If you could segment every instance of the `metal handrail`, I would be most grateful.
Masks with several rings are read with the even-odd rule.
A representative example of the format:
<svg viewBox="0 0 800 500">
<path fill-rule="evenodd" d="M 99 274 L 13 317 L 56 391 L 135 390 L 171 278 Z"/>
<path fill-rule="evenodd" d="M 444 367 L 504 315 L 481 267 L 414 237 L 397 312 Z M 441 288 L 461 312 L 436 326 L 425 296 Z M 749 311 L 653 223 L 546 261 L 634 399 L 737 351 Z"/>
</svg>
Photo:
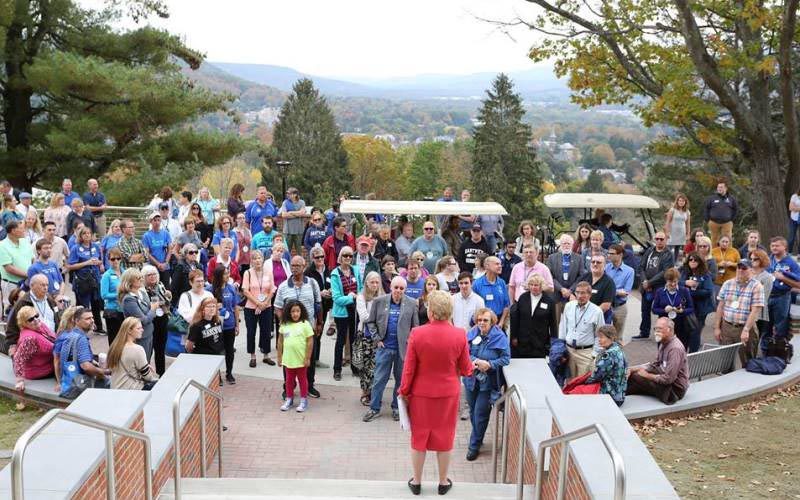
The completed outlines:
<svg viewBox="0 0 800 500">
<path fill-rule="evenodd" d="M 498 429 L 499 423 L 499 406 L 512 396 L 516 394 L 519 405 L 520 431 L 519 436 L 517 474 L 517 499 L 522 500 L 524 487 L 523 483 L 524 479 L 523 474 L 524 466 L 526 435 L 527 413 L 526 402 L 518 385 L 512 384 L 494 404 L 495 412 L 495 418 L 494 435 L 492 451 L 492 462 L 493 482 L 497 483 L 497 443 L 499 435 Z M 502 442 L 501 476 L 504 483 L 505 481 L 507 466 L 507 448 L 509 411 L 503 411 L 504 417 L 503 421 Z"/>
<path fill-rule="evenodd" d="M 566 487 L 567 461 L 569 453 L 569 442 L 594 434 L 599 436 L 611 458 L 614 469 L 614 500 L 623 500 L 625 496 L 625 469 L 622 457 L 615 447 L 602 424 L 593 424 L 573 431 L 551 438 L 540 443 L 537 453 L 537 468 L 534 500 L 540 500 L 543 486 L 544 464 L 544 458 L 545 450 L 558 444 L 564 445 L 561 451 L 558 482 L 557 499 L 561 500 L 565 499 Z"/>
<path fill-rule="evenodd" d="M 174 495 L 176 500 L 181 500 L 181 466 L 180 443 L 180 402 L 184 394 L 189 387 L 196 387 L 200 392 L 200 406 L 201 468 L 201 477 L 206 477 L 206 436 L 205 399 L 204 395 L 211 395 L 218 403 L 218 476 L 222 477 L 223 472 L 222 459 L 222 439 L 223 435 L 222 414 L 222 395 L 209 389 L 193 379 L 187 379 L 182 385 L 176 394 L 173 400 L 174 464 L 175 462 Z"/>
<path fill-rule="evenodd" d="M 142 441 L 144 445 L 144 462 L 146 490 L 145 495 L 146 500 L 152 500 L 151 440 L 146 434 L 122 427 L 116 426 L 60 409 L 53 409 L 48 412 L 20 436 L 15 445 L 10 466 L 12 481 L 12 500 L 23 500 L 24 496 L 23 477 L 23 461 L 26 450 L 31 441 L 37 436 L 56 419 L 63 419 L 77 424 L 104 431 L 105 435 L 106 469 L 106 499 L 112 500 L 116 498 L 113 436 L 115 433 L 126 437 Z"/>
</svg>

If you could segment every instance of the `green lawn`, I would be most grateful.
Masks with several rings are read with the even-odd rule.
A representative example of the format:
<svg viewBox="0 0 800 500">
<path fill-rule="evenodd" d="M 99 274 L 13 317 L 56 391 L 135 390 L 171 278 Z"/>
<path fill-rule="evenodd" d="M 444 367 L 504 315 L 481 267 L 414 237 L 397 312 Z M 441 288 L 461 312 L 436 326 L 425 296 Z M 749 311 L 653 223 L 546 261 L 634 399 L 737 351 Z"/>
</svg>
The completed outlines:
<svg viewBox="0 0 800 500">
<path fill-rule="evenodd" d="M 637 426 L 638 432 L 681 497 L 714 498 L 769 498 L 800 498 L 800 448 L 798 444 L 800 429 L 800 384 L 790 389 L 756 402 L 746 404 L 729 410 L 712 412 L 701 416 L 647 423 Z"/>
<path fill-rule="evenodd" d="M 42 416 L 45 412 L 34 407 L 30 406 L 21 411 L 16 409 L 16 401 L 0 396 L 0 428 L 2 431 L 0 434 L 0 450 L 12 450 L 18 438 L 28 427 Z M 0 468 L 4 467 L 10 460 L 3 458 L 0 461 Z"/>
</svg>

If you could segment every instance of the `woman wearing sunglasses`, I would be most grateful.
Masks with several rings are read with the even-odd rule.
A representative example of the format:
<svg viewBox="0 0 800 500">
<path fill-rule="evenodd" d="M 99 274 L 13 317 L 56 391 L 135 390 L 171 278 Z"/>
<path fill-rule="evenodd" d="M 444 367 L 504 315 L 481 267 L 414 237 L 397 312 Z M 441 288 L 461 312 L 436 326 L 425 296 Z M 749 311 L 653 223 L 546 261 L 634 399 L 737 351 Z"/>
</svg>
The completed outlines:
<svg viewBox="0 0 800 500">
<path fill-rule="evenodd" d="M 106 321 L 106 326 L 109 346 L 113 343 L 124 317 L 118 302 L 117 297 L 118 288 L 123 271 L 121 266 L 122 254 L 120 250 L 116 247 L 109 250 L 106 257 L 109 264 L 107 269 L 102 276 L 100 284 L 100 292 L 104 305 L 103 315 Z"/>
<path fill-rule="evenodd" d="M 16 319 L 20 330 L 20 334 L 13 360 L 13 366 L 16 379 L 16 390 L 23 393 L 25 387 L 24 380 L 29 380 L 46 378 L 54 376 L 53 351 L 55 335 L 41 319 L 36 307 L 24 306 L 18 311 Z"/>
<path fill-rule="evenodd" d="M 182 246 L 181 253 L 181 257 L 173 269 L 170 285 L 172 298 L 171 302 L 172 308 L 177 307 L 180 296 L 185 292 L 189 291 L 192 287 L 189 278 L 189 274 L 193 271 L 200 270 L 202 274 L 202 267 L 199 261 L 199 251 L 197 246 L 192 243 L 188 243 Z"/>
</svg>

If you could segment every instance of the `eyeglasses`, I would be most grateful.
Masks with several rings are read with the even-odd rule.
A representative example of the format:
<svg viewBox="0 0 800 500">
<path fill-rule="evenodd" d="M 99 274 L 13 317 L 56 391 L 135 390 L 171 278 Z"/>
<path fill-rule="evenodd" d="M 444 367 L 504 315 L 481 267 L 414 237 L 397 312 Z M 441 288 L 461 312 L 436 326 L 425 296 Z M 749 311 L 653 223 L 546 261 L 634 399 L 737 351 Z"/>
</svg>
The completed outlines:
<svg viewBox="0 0 800 500">
<path fill-rule="evenodd" d="M 27 322 L 31 322 L 38 321 L 40 318 L 39 314 L 35 314 L 34 316 L 30 317 L 27 321 Z"/>
<path fill-rule="evenodd" d="M 319 256 L 314 256 L 313 259 L 316 260 L 324 259 L 324 255 L 317 255 Z"/>
<path fill-rule="evenodd" d="M 190 250 L 186 252 L 189 255 L 194 255 L 198 254 L 198 251 L 192 250 Z"/>
<path fill-rule="evenodd" d="M 113 262 L 114 261 L 119 261 L 122 259 L 118 257 L 109 257 L 108 260 Z"/>
<path fill-rule="evenodd" d="M 665 239 L 666 238 L 661 238 L 657 237 L 653 239 L 656 241 L 664 241 Z"/>
<path fill-rule="evenodd" d="M 321 219 L 317 218 L 318 219 L 312 219 L 312 222 L 321 222 Z"/>
<path fill-rule="evenodd" d="M 480 319 L 475 319 L 476 323 L 482 323 L 487 322 L 485 323 L 491 322 L 491 319 L 485 318 L 478 318 Z"/>
<path fill-rule="evenodd" d="M 424 231 L 432 231 L 435 229 L 432 227 L 425 227 L 424 229 L 423 227 Z"/>
<path fill-rule="evenodd" d="M 604 261 L 594 260 L 590 262 L 592 263 L 590 264 L 602 264 L 603 262 Z"/>
<path fill-rule="evenodd" d="M 353 258 L 353 254 L 344 254 L 340 257 L 345 258 Z"/>
<path fill-rule="evenodd" d="M 424 262 L 425 260 L 425 258 L 417 258 L 416 260 L 419 262 Z"/>
</svg>

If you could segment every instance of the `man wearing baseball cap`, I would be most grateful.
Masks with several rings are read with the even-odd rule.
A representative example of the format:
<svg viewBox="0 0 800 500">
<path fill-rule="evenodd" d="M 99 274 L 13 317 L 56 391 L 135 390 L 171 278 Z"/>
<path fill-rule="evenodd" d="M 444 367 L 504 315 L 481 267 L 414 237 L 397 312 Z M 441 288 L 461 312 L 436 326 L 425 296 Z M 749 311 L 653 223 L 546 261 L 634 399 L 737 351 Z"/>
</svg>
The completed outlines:
<svg viewBox="0 0 800 500">
<path fill-rule="evenodd" d="M 477 256 L 482 253 L 488 255 L 493 255 L 493 252 L 482 231 L 481 224 L 476 221 L 471 225 L 470 232 L 470 238 L 464 241 L 461 246 L 458 253 L 457 259 L 460 271 L 466 271 L 472 273 L 474 269 Z"/>
<path fill-rule="evenodd" d="M 751 269 L 752 265 L 749 259 L 741 259 L 737 264 L 736 277 L 723 283 L 717 298 L 718 305 L 715 317 L 716 325 L 713 333 L 721 345 L 728 345 L 740 342 L 744 343 L 739 352 L 740 359 L 743 366 L 757 354 L 759 340 L 758 331 L 755 326 L 761 311 L 765 305 L 764 289 L 761 283 L 752 277 Z"/>
<path fill-rule="evenodd" d="M 142 236 L 142 244 L 148 252 L 148 258 L 151 264 L 158 269 L 160 280 L 165 286 L 169 286 L 169 272 L 170 268 L 168 262 L 169 250 L 171 243 L 171 238 L 168 231 L 161 228 L 162 218 L 158 212 L 152 212 L 148 219 L 152 228 Z"/>
<path fill-rule="evenodd" d="M 361 274 L 361 280 L 363 280 L 369 272 L 374 271 L 380 274 L 380 264 L 377 259 L 372 256 L 371 253 L 373 242 L 371 238 L 367 236 L 360 236 L 356 242 L 356 253 L 354 265 L 356 264 Z"/>
</svg>

